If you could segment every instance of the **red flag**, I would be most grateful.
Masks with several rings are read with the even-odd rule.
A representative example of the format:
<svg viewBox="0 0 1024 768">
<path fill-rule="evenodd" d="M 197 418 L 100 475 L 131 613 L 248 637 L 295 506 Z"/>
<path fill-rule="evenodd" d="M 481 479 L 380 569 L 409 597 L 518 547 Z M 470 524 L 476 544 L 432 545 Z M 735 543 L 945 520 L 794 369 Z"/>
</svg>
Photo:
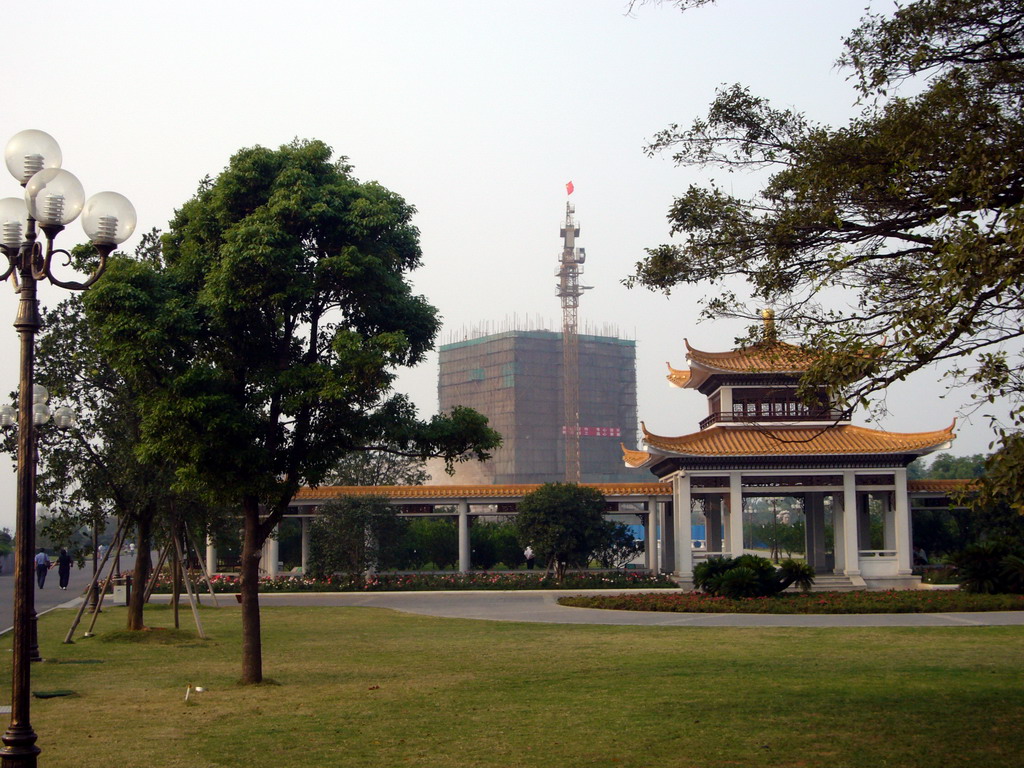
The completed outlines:
<svg viewBox="0 0 1024 768">
<path fill-rule="evenodd" d="M 574 186 L 572 181 L 571 181 L 566 184 L 566 186 L 567 194 L 571 195 L 572 194 L 574 190 Z"/>
</svg>

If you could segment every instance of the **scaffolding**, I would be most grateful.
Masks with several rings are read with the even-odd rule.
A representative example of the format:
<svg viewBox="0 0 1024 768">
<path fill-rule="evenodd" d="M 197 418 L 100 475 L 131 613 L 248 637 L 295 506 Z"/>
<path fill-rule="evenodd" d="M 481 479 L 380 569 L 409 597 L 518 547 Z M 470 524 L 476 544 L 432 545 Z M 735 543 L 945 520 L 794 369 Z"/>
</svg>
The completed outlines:
<svg viewBox="0 0 1024 768">
<path fill-rule="evenodd" d="M 439 347 L 439 406 L 444 412 L 459 404 L 482 412 L 503 438 L 503 445 L 492 453 L 494 458 L 480 466 L 457 465 L 455 483 L 464 472 L 474 472 L 473 483 L 538 483 L 564 481 L 566 461 L 563 384 L 564 346 L 561 332 L 553 330 L 508 330 L 483 336 L 453 334 L 463 340 Z M 579 420 L 575 436 L 580 458 L 581 482 L 634 482 L 635 475 L 623 465 L 620 444 L 635 445 L 637 424 L 635 340 L 583 333 L 576 336 L 579 370 L 577 399 Z"/>
</svg>

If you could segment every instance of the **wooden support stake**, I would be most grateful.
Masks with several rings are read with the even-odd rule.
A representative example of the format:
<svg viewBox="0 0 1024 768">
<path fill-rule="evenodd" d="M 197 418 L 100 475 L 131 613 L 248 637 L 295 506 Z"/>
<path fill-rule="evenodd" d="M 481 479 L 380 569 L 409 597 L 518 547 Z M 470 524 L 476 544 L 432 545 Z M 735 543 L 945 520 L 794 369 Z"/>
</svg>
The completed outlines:
<svg viewBox="0 0 1024 768">
<path fill-rule="evenodd" d="M 205 559 L 196 544 L 186 526 L 185 531 L 188 543 L 192 548 L 200 565 L 201 572 L 205 580 L 214 603 L 214 608 L 219 606 L 210 575 L 206 566 Z"/>
<path fill-rule="evenodd" d="M 84 599 L 68 632 L 64 640 L 64 644 L 72 644 L 75 631 L 89 602 L 88 598 L 90 594 L 95 587 L 110 556 L 111 553 L 109 549 L 104 555 L 103 559 L 93 576 L 84 594 Z M 115 534 L 114 541 L 118 540 L 122 535 L 122 531 L 126 523 L 126 519 L 120 519 L 118 527 Z M 98 596 L 97 599 L 94 612 L 99 610 L 100 600 Z M 93 555 L 95 557 L 95 549 Z"/>
<path fill-rule="evenodd" d="M 191 580 L 186 570 L 182 567 L 185 585 L 197 630 L 201 640 L 206 638 L 199 616 L 196 597 L 194 596 L 191 584 Z M 175 544 L 176 552 L 179 563 L 183 563 L 182 553 L 180 543 L 177 537 L 175 537 Z"/>
<path fill-rule="evenodd" d="M 92 636 L 94 627 L 104 599 L 113 577 L 115 570 L 112 563 L 106 579 L 98 597 L 92 615 L 90 625 L 85 634 L 86 638 Z M 119 536 L 115 538 L 115 543 L 119 554 L 123 544 L 124 534 L 124 530 L 122 529 Z"/>
<path fill-rule="evenodd" d="M 169 540 L 161 551 L 156 567 L 153 571 L 150 578 L 149 583 L 146 588 L 146 592 L 144 596 L 144 603 L 148 603 L 157 582 L 159 576 L 165 564 L 167 556 L 170 551 L 171 543 Z"/>
</svg>

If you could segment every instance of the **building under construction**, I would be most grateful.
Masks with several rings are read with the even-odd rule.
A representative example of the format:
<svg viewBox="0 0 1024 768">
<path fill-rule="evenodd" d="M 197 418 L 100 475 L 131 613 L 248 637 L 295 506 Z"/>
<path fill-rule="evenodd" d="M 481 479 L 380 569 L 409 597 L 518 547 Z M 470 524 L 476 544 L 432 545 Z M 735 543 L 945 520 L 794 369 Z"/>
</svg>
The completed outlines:
<svg viewBox="0 0 1024 768">
<path fill-rule="evenodd" d="M 457 405 L 471 407 L 487 416 L 492 427 L 502 434 L 503 445 L 489 462 L 466 470 L 474 472 L 473 482 L 502 484 L 555 482 L 566 480 L 566 440 L 576 430 L 579 449 L 579 480 L 583 482 L 636 482 L 635 474 L 623 466 L 620 444 L 635 445 L 637 420 L 635 341 L 612 337 L 581 334 L 576 335 L 578 362 L 578 426 L 566 426 L 563 333 L 543 330 L 509 330 L 440 346 L 439 403 L 442 413 Z M 458 465 L 457 474 L 466 466 Z"/>
<path fill-rule="evenodd" d="M 586 258 L 585 250 L 575 245 L 580 232 L 572 203 L 567 202 L 565 216 L 560 228 L 561 243 L 556 290 L 562 309 L 562 332 L 508 328 L 498 333 L 479 333 L 440 347 L 439 404 L 443 413 L 456 406 L 471 407 L 488 417 L 491 426 L 501 433 L 504 442 L 491 461 L 471 468 L 461 464 L 456 482 L 507 484 L 556 482 L 634 482 L 636 477 L 622 463 L 620 444 L 634 445 L 637 421 L 635 342 L 608 335 L 579 333 L 578 312 L 581 295 L 591 287 L 580 284 Z M 573 183 L 565 185 L 571 196 Z"/>
</svg>

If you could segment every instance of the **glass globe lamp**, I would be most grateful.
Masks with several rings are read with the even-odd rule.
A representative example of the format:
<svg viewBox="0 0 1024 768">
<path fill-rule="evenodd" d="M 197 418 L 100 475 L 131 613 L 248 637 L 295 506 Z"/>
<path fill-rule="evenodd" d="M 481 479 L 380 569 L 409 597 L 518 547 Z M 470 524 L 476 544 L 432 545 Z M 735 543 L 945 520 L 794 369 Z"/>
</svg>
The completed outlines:
<svg viewBox="0 0 1024 768">
<path fill-rule="evenodd" d="M 117 192 L 105 191 L 93 195 L 86 202 L 82 211 L 82 226 L 90 240 L 95 244 L 115 245 L 122 243 L 130 237 L 135 229 L 137 221 L 136 211 L 129 200 Z"/>
<path fill-rule="evenodd" d="M 54 424 L 59 428 L 64 429 L 72 427 L 76 424 L 77 419 L 74 410 L 66 406 L 56 408 L 52 415 Z"/>
<path fill-rule="evenodd" d="M 43 226 L 63 226 L 74 220 L 81 213 L 84 202 L 84 190 L 77 177 L 65 170 L 57 168 L 49 168 L 36 173 L 25 186 L 25 197 L 30 215 Z"/>
<path fill-rule="evenodd" d="M 24 185 L 38 172 L 47 168 L 60 168 L 62 163 L 62 154 L 59 146 L 54 138 L 41 130 L 29 129 L 18 133 L 10 139 L 5 149 L 5 160 L 8 170 L 20 184 Z"/>
<path fill-rule="evenodd" d="M 24 234 L 27 228 L 28 211 L 23 199 L 12 197 L 0 200 L 0 244 L 16 251 L 21 245 L 24 239 Z"/>
</svg>

